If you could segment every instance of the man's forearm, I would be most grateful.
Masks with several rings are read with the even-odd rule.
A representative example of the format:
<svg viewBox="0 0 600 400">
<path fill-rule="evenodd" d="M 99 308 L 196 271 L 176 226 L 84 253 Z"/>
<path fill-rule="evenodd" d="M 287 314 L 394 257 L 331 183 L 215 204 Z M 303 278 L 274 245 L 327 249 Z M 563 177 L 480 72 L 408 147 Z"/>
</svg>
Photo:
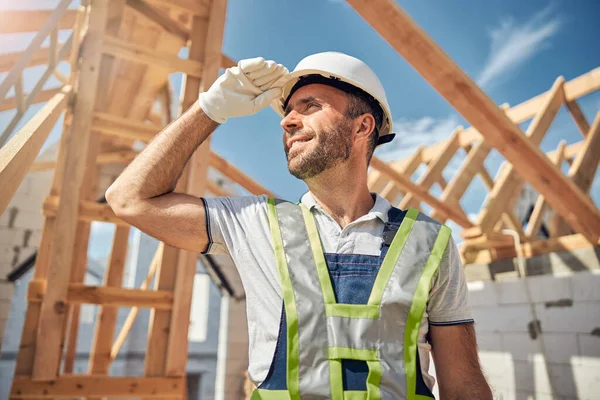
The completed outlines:
<svg viewBox="0 0 600 400">
<path fill-rule="evenodd" d="M 127 203 L 155 197 L 173 191 L 185 165 L 198 147 L 205 141 L 218 125 L 207 116 L 196 102 L 179 118 L 158 134 L 136 158 L 128 166 L 107 191 L 106 197 L 117 198 L 119 202 Z"/>
</svg>

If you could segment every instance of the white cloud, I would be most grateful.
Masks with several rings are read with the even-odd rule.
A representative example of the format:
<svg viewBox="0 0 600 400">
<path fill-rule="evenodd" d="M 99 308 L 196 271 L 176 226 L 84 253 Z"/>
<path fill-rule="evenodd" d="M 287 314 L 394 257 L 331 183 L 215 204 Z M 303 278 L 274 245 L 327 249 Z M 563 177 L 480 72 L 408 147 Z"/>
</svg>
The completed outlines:
<svg viewBox="0 0 600 400">
<path fill-rule="evenodd" d="M 384 145 L 377 149 L 376 156 L 386 161 L 396 161 L 407 157 L 414 153 L 417 148 L 422 145 L 428 146 L 448 138 L 458 125 L 458 117 L 454 115 L 438 119 L 427 116 L 422 118 L 412 119 L 403 118 L 393 123 L 393 130 L 396 134 L 396 138 L 391 143 Z"/>
<path fill-rule="evenodd" d="M 487 86 L 498 81 L 521 66 L 535 55 L 550 46 L 550 39 L 557 34 L 564 22 L 560 16 L 552 14 L 555 8 L 550 5 L 532 16 L 533 17 L 521 24 L 517 23 L 513 18 L 507 18 L 501 21 L 499 26 L 490 30 L 491 44 L 490 54 L 485 66 L 477 78 L 477 83 L 481 86 Z"/>
</svg>

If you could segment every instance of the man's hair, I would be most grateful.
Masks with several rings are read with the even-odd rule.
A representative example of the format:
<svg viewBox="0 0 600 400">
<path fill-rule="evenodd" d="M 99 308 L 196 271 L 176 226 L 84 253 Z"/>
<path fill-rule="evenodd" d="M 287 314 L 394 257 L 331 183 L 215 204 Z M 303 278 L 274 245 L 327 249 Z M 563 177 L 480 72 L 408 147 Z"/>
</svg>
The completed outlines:
<svg viewBox="0 0 600 400">
<path fill-rule="evenodd" d="M 347 93 L 348 105 L 345 113 L 345 117 L 354 119 L 364 114 L 368 113 L 372 114 L 375 120 L 375 127 L 370 137 L 369 146 L 367 150 L 367 164 L 369 164 L 376 146 L 377 146 L 379 137 L 379 129 L 381 126 L 384 118 L 383 111 L 377 100 L 372 96 L 363 90 L 357 87 L 343 81 L 335 77 L 328 78 L 318 74 L 310 74 L 312 75 L 302 76 L 293 87 L 287 97 L 283 105 L 285 109 L 289 100 L 295 91 L 304 86 L 311 84 L 323 84 L 334 87 Z"/>
<path fill-rule="evenodd" d="M 356 91 L 346 92 L 347 94 L 348 104 L 345 113 L 346 117 L 354 119 L 364 114 L 368 113 L 372 114 L 375 120 L 375 126 L 373 131 L 370 136 L 369 145 L 367 151 L 367 164 L 369 164 L 379 139 L 379 127 L 381 126 L 383 119 L 383 112 L 380 106 L 375 102 L 369 100 L 363 93 L 366 94 L 362 90 L 358 89 Z"/>
</svg>

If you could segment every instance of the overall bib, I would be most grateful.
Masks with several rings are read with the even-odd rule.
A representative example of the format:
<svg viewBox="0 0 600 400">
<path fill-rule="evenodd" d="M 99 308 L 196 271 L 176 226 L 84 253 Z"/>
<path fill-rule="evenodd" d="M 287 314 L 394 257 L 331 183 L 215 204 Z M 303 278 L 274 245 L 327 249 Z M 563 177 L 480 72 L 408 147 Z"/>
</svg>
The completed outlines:
<svg viewBox="0 0 600 400">
<path fill-rule="evenodd" d="M 450 238 L 450 229 L 411 209 L 405 212 L 392 207 L 384 230 L 381 256 L 353 254 L 324 254 L 313 215 L 305 206 L 269 198 L 268 215 L 284 300 L 279 336 L 270 370 L 264 382 L 253 392 L 252 399 L 327 399 L 342 400 L 407 399 L 422 400 L 435 398 L 423 381 L 417 349 L 418 332 L 426 305 L 432 277 L 436 271 Z"/>
</svg>

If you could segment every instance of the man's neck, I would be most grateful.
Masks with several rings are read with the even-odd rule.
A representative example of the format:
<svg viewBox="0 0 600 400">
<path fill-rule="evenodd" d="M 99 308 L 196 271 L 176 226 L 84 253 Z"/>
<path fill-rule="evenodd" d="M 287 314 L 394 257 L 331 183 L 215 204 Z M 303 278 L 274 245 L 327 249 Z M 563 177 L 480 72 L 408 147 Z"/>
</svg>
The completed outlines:
<svg viewBox="0 0 600 400">
<path fill-rule="evenodd" d="M 317 177 L 306 181 L 310 191 L 317 203 L 343 228 L 352 222 L 365 215 L 371 210 L 374 205 L 374 200 L 367 186 L 367 172 L 345 169 L 343 165 L 339 165 L 331 169 L 322 173 Z"/>
</svg>

